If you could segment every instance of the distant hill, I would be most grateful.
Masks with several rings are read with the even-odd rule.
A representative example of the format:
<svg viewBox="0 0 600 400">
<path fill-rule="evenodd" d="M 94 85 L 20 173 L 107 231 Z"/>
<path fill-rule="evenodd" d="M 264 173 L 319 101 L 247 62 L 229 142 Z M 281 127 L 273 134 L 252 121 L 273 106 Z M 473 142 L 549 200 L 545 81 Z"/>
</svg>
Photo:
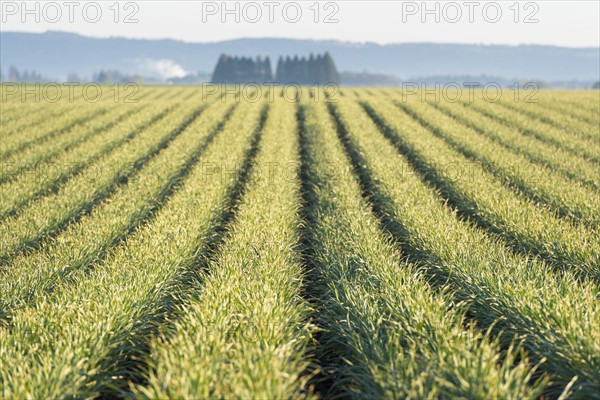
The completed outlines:
<svg viewBox="0 0 600 400">
<path fill-rule="evenodd" d="M 212 71 L 221 53 L 235 54 L 241 56 L 269 56 L 271 60 L 277 60 L 280 55 L 320 53 L 329 52 L 335 60 L 338 69 L 344 71 L 365 71 L 375 74 L 382 74 L 405 78 L 416 76 L 450 75 L 495 76 L 508 79 L 532 79 L 549 81 L 560 80 L 566 81 L 574 79 L 593 82 L 600 80 L 600 48 L 569 48 L 534 45 L 510 46 L 492 45 L 436 44 L 429 43 L 380 45 L 372 43 L 355 43 L 336 41 L 263 38 L 259 39 L 243 39 L 206 43 L 190 43 L 174 40 L 144 40 L 121 38 L 93 38 L 65 32 L 27 33 L 13 32 L 2 32 L 0 36 L 0 62 L 4 73 L 12 64 L 21 69 L 28 69 L 56 79 L 65 79 L 70 72 L 89 77 L 100 70 L 118 70 L 126 74 L 139 74 L 159 79 L 172 78 L 183 78 L 186 74 Z"/>
</svg>

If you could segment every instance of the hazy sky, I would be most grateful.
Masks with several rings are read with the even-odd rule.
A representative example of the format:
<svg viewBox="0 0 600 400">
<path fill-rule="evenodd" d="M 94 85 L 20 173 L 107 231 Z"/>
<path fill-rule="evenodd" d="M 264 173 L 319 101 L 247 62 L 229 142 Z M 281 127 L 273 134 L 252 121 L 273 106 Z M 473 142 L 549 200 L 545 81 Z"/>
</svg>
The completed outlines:
<svg viewBox="0 0 600 400">
<path fill-rule="evenodd" d="M 26 1 L 26 11 L 20 1 L 7 1 L 1 0 L 2 30 L 40 32 L 48 30 L 62 30 L 100 37 L 121 36 L 136 38 L 169 38 L 195 42 L 223 40 L 244 37 L 274 37 L 330 39 L 358 42 L 426 42 L 504 44 L 550 44 L 575 47 L 600 47 L 600 1 L 455 1 L 318 1 L 239 1 L 121 1 L 116 4 L 115 0 L 91 2 L 83 1 Z"/>
</svg>

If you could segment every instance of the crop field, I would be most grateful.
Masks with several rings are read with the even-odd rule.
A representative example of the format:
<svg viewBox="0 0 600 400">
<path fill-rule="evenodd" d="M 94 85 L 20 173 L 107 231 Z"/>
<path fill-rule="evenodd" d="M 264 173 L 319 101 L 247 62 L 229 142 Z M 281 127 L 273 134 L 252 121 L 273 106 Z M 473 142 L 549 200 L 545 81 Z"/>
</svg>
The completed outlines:
<svg viewBox="0 0 600 400">
<path fill-rule="evenodd" d="M 30 96 L 3 96 L 0 139 L 0 399 L 93 398 L 247 398 L 272 399 L 309 398 L 467 398 L 490 399 L 555 398 L 600 399 L 600 97 L 597 91 L 539 91 L 534 103 L 515 98 L 508 89 L 499 101 L 490 101 L 479 91 L 455 101 L 440 93 L 407 93 L 397 89 L 341 87 L 341 91 L 276 86 L 247 90 L 209 91 L 202 87 L 148 87 L 140 87 L 136 103 L 106 95 L 93 103 L 80 96 L 49 102 Z"/>
</svg>

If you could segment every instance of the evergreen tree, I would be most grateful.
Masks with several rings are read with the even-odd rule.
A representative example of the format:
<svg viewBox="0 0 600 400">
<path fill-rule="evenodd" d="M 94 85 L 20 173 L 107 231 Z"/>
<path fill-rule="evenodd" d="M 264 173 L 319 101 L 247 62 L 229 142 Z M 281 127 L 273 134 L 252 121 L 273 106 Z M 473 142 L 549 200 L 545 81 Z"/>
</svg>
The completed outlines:
<svg viewBox="0 0 600 400">
<path fill-rule="evenodd" d="M 233 79 L 233 66 L 234 60 L 228 56 L 223 53 L 220 57 L 214 72 L 213 75 L 212 82 L 217 83 L 226 83 Z"/>
<path fill-rule="evenodd" d="M 20 79 L 20 75 L 18 70 L 15 66 L 11 65 L 9 68 L 8 77 L 8 81 L 14 82 L 18 82 Z"/>
<path fill-rule="evenodd" d="M 324 56 L 324 62 L 323 60 L 324 65 L 325 75 L 324 77 L 325 79 L 324 83 L 328 83 L 339 84 L 340 82 L 340 78 L 334 63 L 333 59 L 329 53 L 330 52 L 326 52 Z"/>
<path fill-rule="evenodd" d="M 285 62 L 281 56 L 280 56 L 277 63 L 276 76 L 276 81 L 279 82 L 284 82 L 286 79 L 285 75 L 286 67 Z"/>
<path fill-rule="evenodd" d="M 270 57 L 267 56 L 263 62 L 263 82 L 269 82 L 273 80 L 273 75 L 271 65 Z"/>
</svg>

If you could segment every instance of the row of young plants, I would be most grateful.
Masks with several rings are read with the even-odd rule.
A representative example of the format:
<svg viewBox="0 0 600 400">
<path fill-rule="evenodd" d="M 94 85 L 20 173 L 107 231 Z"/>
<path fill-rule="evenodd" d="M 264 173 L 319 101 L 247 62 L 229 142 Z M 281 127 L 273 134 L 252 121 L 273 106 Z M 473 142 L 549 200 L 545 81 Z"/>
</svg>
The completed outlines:
<svg viewBox="0 0 600 400">
<path fill-rule="evenodd" d="M 159 88 L 143 86 L 138 88 L 138 92 L 134 96 L 117 99 L 122 101 L 115 101 L 115 97 L 112 93 L 108 96 L 101 97 L 98 102 L 94 103 L 85 102 L 82 98 L 82 91 L 78 90 L 74 90 L 70 95 L 64 95 L 57 103 L 45 102 L 37 102 L 33 101 L 31 96 L 24 99 L 30 101 L 23 101 L 20 96 L 15 96 L 15 101 L 10 101 L 13 97 L 8 97 L 8 101 L 3 102 L 2 115 L 0 115 L 0 123 L 2 126 L 0 133 L 0 137 L 7 137 L 17 134 L 21 135 L 25 132 L 29 131 L 41 125 L 47 125 L 49 121 L 61 116 L 69 111 L 75 111 L 81 107 L 88 108 L 101 108 L 105 106 L 109 107 L 113 105 L 130 107 L 136 104 L 141 104 L 155 100 L 169 92 Z M 178 90 L 176 94 L 182 94 Z"/>
<path fill-rule="evenodd" d="M 316 351 L 323 368 L 322 374 L 330 386 L 322 395 L 355 398 L 534 398 L 542 393 L 544 381 L 532 382 L 532 370 L 525 359 L 515 360 L 520 353 L 511 345 L 502 356 L 499 341 L 479 332 L 474 325 L 465 321 L 462 308 L 453 305 L 451 292 L 444 289 L 432 290 L 417 266 L 406 262 L 401 251 L 380 228 L 380 223 L 371 210 L 371 205 L 361 197 L 361 188 L 343 148 L 352 148 L 344 126 L 334 126 L 324 104 L 310 105 L 303 107 L 303 138 L 307 204 L 307 240 L 310 247 L 308 254 L 311 273 L 310 290 L 315 298 L 316 322 L 320 330 Z M 355 165 L 360 165 L 359 155 L 348 150 Z"/>
<path fill-rule="evenodd" d="M 87 122 L 100 117 L 106 113 L 108 108 L 107 106 L 95 106 L 85 105 L 79 108 L 77 107 L 71 107 L 59 115 L 36 126 L 26 128 L 13 135 L 3 139 L 2 148 L 0 151 L 0 159 L 4 160 L 8 160 L 12 157 L 19 154 L 30 146 L 48 142 L 53 139 Z"/>
<path fill-rule="evenodd" d="M 3 105 L 3 111 L 0 116 L 0 123 L 4 124 L 7 123 L 14 123 L 22 119 L 27 113 L 29 111 L 37 105 L 29 104 L 24 103 L 20 104 L 16 102 L 11 102 L 5 101 Z M 5 135 L 6 131 L 4 130 L 0 133 L 0 137 Z M 39 111 L 44 105 L 35 108 Z"/>
<path fill-rule="evenodd" d="M 418 102 L 398 103 L 400 107 L 431 132 L 445 141 L 468 159 L 482 164 L 485 169 L 496 176 L 523 196 L 527 197 L 538 203 L 546 205 L 560 215 L 576 223 L 583 223 L 593 228 L 597 228 L 600 223 L 600 197 L 596 191 L 564 177 L 555 170 L 532 162 L 527 157 L 506 149 L 505 147 L 426 103 Z"/>
<path fill-rule="evenodd" d="M 3 159 L 2 169 L 0 172 L 0 184 L 12 179 L 22 171 L 50 160 L 57 155 L 63 153 L 67 152 L 71 149 L 83 143 L 88 139 L 102 133 L 113 125 L 141 108 L 124 108 L 114 107 L 98 118 L 87 122 L 80 126 L 75 127 L 68 132 L 52 140 L 48 143 L 40 143 L 29 147 L 18 153 Z"/>
<path fill-rule="evenodd" d="M 133 115 L 127 114 L 122 114 L 122 118 L 118 118 L 109 122 L 102 127 L 107 128 L 99 134 L 95 134 L 88 140 L 73 148 L 54 155 L 47 160 L 37 162 L 29 166 L 14 167 L 14 176 L 7 182 L 0 183 L 0 220 L 16 215 L 30 202 L 42 196 L 58 191 L 68 180 L 87 169 L 89 181 L 93 181 L 101 171 L 96 163 L 104 156 L 131 140 L 160 117 L 163 111 L 161 105 L 138 110 Z M 93 167 L 99 168 L 96 172 Z"/>
<path fill-rule="evenodd" d="M 3 103 L 3 113 L 5 104 L 9 106 L 8 115 L 12 114 L 12 109 L 20 113 L 27 111 L 16 122 L 3 126 L 3 132 L 5 145 L 2 154 L 4 159 L 4 153 L 11 154 L 22 150 L 30 145 L 48 141 L 53 138 L 71 130 L 71 128 L 80 124 L 95 116 L 99 116 L 112 108 L 123 106 L 133 106 L 133 104 L 116 101 L 112 95 L 101 96 L 96 102 L 85 102 L 81 95 L 73 94 L 69 96 L 65 96 L 57 103 L 38 102 L 28 98 L 24 101 L 20 99 L 14 103 L 11 110 L 11 102 Z"/>
<path fill-rule="evenodd" d="M 600 163 L 600 148 L 595 141 L 588 139 L 580 138 L 576 141 L 571 135 L 567 134 L 561 129 L 530 117 L 510 108 L 501 103 L 473 102 L 468 104 L 488 116 L 508 126 L 518 129 L 522 134 L 534 137 L 539 140 L 564 149 L 576 156 L 581 157 L 591 162 L 596 163 Z"/>
<path fill-rule="evenodd" d="M 270 105 L 255 160 L 250 168 L 248 180 L 224 240 L 212 261 L 198 272 L 197 295 L 181 309 L 178 321 L 152 344 L 148 383 L 136 387 L 135 391 L 141 398 L 249 398 L 282 399 L 313 397 L 306 385 L 309 376 L 307 350 L 311 341 L 311 329 L 307 322 L 309 307 L 302 295 L 304 288 L 304 273 L 300 258 L 301 184 L 299 177 L 299 148 L 294 105 L 277 98 Z"/>
<path fill-rule="evenodd" d="M 127 120 L 127 118 L 140 112 L 147 106 L 143 104 L 127 106 L 123 108 L 117 107 L 98 121 L 94 121 L 76 129 L 49 144 L 43 142 L 37 146 L 33 146 L 24 152 L 4 160 L 0 174 L 0 185 L 12 180 L 13 182 L 3 185 L 0 203 L 0 219 L 14 214 L 28 202 L 37 197 L 58 189 L 59 185 L 109 151 L 131 139 L 144 125 L 124 134 L 123 129 L 128 129 L 127 126 L 141 122 L 140 118 L 149 116 L 148 112 L 138 115 L 136 119 Z M 175 95 L 180 101 L 189 100 L 191 92 L 182 98 L 181 91 L 174 91 Z M 149 97 L 146 103 L 154 103 L 153 97 Z M 153 94 L 145 91 L 144 95 Z M 155 108 L 161 105 L 154 104 Z M 165 93 L 164 89 L 159 94 Z"/>
<path fill-rule="evenodd" d="M 582 139 L 600 144 L 600 133 L 598 130 L 598 121 L 596 124 L 583 120 L 572 115 L 565 110 L 569 108 L 567 103 L 563 102 L 563 111 L 545 107 L 543 103 L 514 103 L 506 101 L 502 103 L 508 107 L 532 118 L 553 126 L 572 136 L 576 140 Z"/>
<path fill-rule="evenodd" d="M 61 186 L 58 191 L 30 202 L 16 215 L 5 219 L 0 227 L 0 233 L 3 243 L 0 260 L 4 260 L 31 247 L 36 247 L 43 238 L 63 229 L 82 215 L 92 209 L 118 187 L 136 174 L 138 170 L 181 133 L 183 127 L 197 116 L 202 106 L 198 107 L 189 104 L 175 105 L 161 111 L 130 140 L 86 167 L 78 174 Z"/>
<path fill-rule="evenodd" d="M 580 121 L 596 126 L 600 123 L 600 103 L 598 100 L 597 92 L 575 91 L 545 91 L 540 93 L 540 98 L 537 103 L 542 108 L 549 110 L 557 114 L 564 114 Z"/>
<path fill-rule="evenodd" d="M 519 196 L 504 184 L 503 178 L 491 174 L 478 162 L 474 162 L 449 146 L 443 139 L 437 137 L 403 110 L 382 98 L 376 97 L 366 98 L 365 107 L 392 141 L 412 160 L 433 185 L 435 185 L 461 214 L 510 243 L 517 251 L 528 252 L 538 255 L 554 265 L 558 269 L 569 270 L 583 279 L 590 278 L 600 281 L 600 238 L 594 233 L 594 229 L 581 224 L 575 225 L 557 216 L 555 212 L 537 204 L 525 197 Z"/>
<path fill-rule="evenodd" d="M 166 148 L 139 170 L 134 179 L 128 180 L 127 184 L 121 186 L 109 197 L 77 222 L 69 226 L 58 236 L 45 241 L 38 251 L 17 256 L 4 265 L 4 279 L 0 285 L 0 308 L 8 321 L 13 310 L 20 308 L 43 296 L 51 296 L 53 290 L 62 283 L 70 281 L 70 276 L 101 261 L 104 254 L 131 234 L 139 224 L 151 218 L 197 161 L 205 147 L 213 140 L 230 114 L 230 108 L 223 104 L 216 104 L 203 111 L 200 117 L 194 121 Z"/>
<path fill-rule="evenodd" d="M 530 136 L 523 135 L 516 129 L 505 125 L 471 108 L 461 105 L 442 103 L 433 104 L 458 121 L 497 142 L 506 148 L 526 157 L 535 163 L 554 169 L 573 181 L 579 182 L 595 190 L 600 190 L 600 179 L 597 166 L 560 148 L 536 139 Z"/>
<path fill-rule="evenodd" d="M 52 118 L 58 117 L 66 112 L 70 109 L 68 105 L 60 104 L 39 104 L 22 102 L 17 104 L 3 103 L 0 121 L 2 128 L 0 135 L 4 140 L 11 136 L 26 130 L 48 122 Z"/>
<path fill-rule="evenodd" d="M 3 167 L 0 173 L 0 183 L 5 181 L 17 173 L 26 168 L 45 161 L 84 142 L 89 138 L 107 130 L 122 119 L 142 109 L 149 104 L 154 103 L 153 92 L 149 91 L 140 96 L 146 98 L 135 104 L 124 103 L 120 105 L 105 101 L 97 104 L 76 103 L 78 107 L 58 104 L 51 107 L 52 114 L 59 116 L 70 110 L 77 109 L 81 107 L 85 109 L 97 109 L 101 116 L 78 125 L 74 125 L 49 141 L 44 140 L 35 142 L 18 152 L 2 158 Z M 25 121 L 27 128 L 20 131 L 19 136 L 26 136 L 31 127 L 35 126 L 37 122 Z M 42 113 L 41 122 L 46 122 L 53 119 L 55 115 L 46 115 Z"/>
<path fill-rule="evenodd" d="M 452 186 L 434 178 L 435 167 L 425 168 L 438 158 L 428 148 L 442 154 L 451 152 L 446 146 L 404 114 L 400 114 L 382 99 L 370 99 L 364 109 L 357 102 L 341 101 L 335 109 L 348 134 L 348 145 L 360 158 L 356 165 L 367 196 L 380 209 L 381 222 L 404 248 L 409 257 L 423 267 L 433 284 L 447 284 L 456 302 L 464 302 L 469 317 L 483 329 L 493 326 L 493 332 L 499 337 L 504 348 L 508 348 L 515 338 L 522 342 L 533 364 L 539 362 L 551 381 L 545 393 L 554 396 L 569 392 L 581 398 L 594 398 L 600 391 L 600 380 L 597 372 L 600 367 L 600 305 L 597 300 L 598 287 L 590 281 L 580 281 L 568 270 L 556 271 L 539 259 L 513 252 L 503 241 L 491 236 L 468 220 L 463 219 L 447 203 L 447 195 L 453 191 L 457 195 L 464 189 L 459 178 Z M 479 192 L 475 201 L 461 195 L 452 205 L 464 208 L 479 205 L 488 197 L 494 199 L 494 208 L 511 206 L 519 212 L 529 208 L 528 203 L 511 204 L 512 194 L 496 192 L 493 187 L 502 188 L 502 184 L 492 178 L 476 182 Z M 524 221 L 532 222 L 528 217 L 509 213 L 506 217 L 507 225 L 520 228 Z M 590 238 L 578 237 L 582 243 Z"/>
<path fill-rule="evenodd" d="M 100 396 L 126 395 L 128 382 L 137 379 L 145 368 L 142 361 L 147 351 L 147 341 L 171 315 L 176 305 L 198 282 L 195 274 L 200 256 L 205 253 L 205 246 L 212 241 L 231 206 L 230 201 L 247 160 L 262 119 L 262 105 L 250 104 L 237 108 L 222 131 L 207 147 L 187 177 L 149 223 L 141 227 L 122 245 L 110 250 L 100 265 L 92 269 L 80 268 L 68 282 L 60 283 L 49 298 L 41 293 L 38 299 L 12 316 L 9 326 L 0 329 L 0 364 L 16 366 L 1 369 L 2 397 L 15 398 L 52 398 L 67 397 L 88 398 Z M 207 163 L 218 168 L 207 174 Z"/>
</svg>

